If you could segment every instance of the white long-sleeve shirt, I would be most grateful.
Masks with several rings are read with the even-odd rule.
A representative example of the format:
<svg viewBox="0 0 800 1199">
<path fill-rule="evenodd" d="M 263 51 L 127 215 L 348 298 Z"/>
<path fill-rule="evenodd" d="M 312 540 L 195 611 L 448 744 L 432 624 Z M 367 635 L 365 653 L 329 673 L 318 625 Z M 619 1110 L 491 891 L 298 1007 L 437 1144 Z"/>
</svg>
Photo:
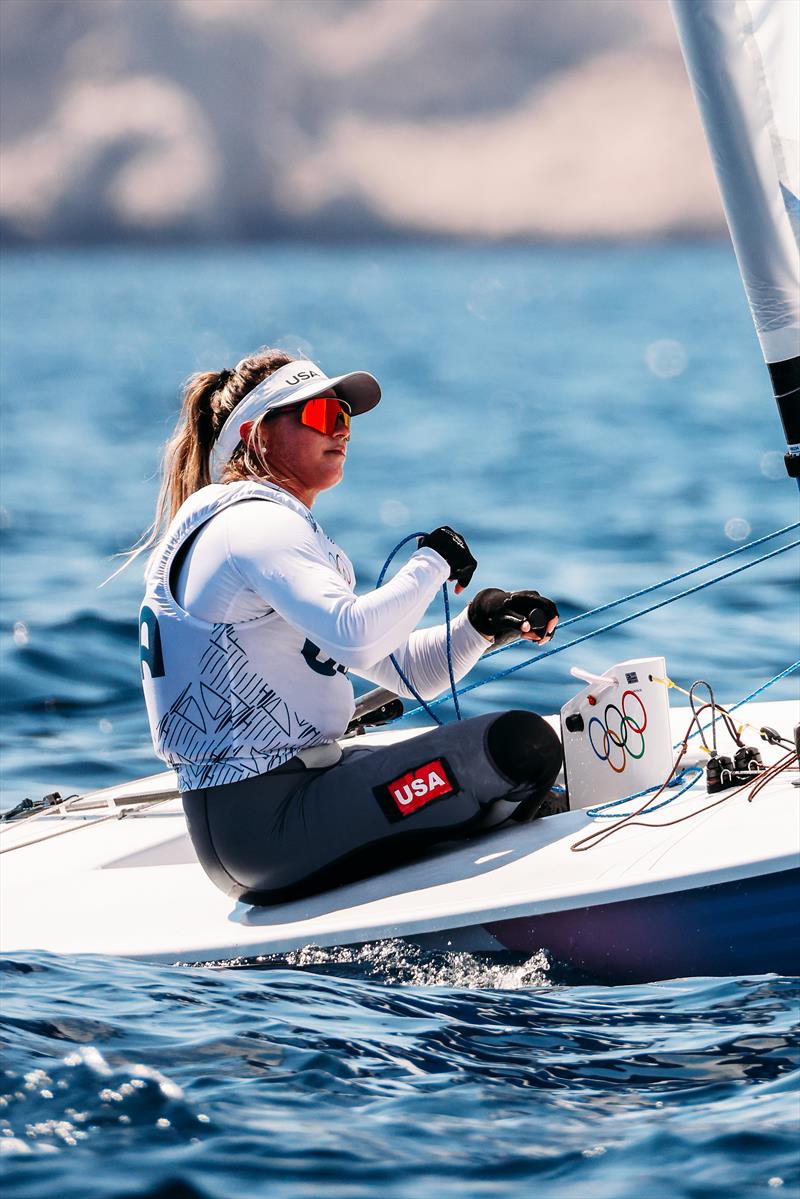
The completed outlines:
<svg viewBox="0 0 800 1199">
<path fill-rule="evenodd" d="M 429 699 L 449 686 L 445 625 L 416 631 L 417 624 L 450 572 L 444 558 L 429 548 L 416 550 L 389 581 L 365 595 L 356 596 L 354 568 L 344 551 L 328 538 L 308 509 L 291 495 L 268 484 L 231 484 L 209 487 L 189 499 L 173 523 L 149 581 L 144 606 L 161 627 L 167 679 L 170 657 L 180 664 L 176 683 L 144 679 L 156 750 L 177 768 L 185 789 L 265 771 L 287 760 L 301 747 L 333 741 L 343 733 L 355 707 L 348 669 L 405 697 L 409 694 L 389 657 L 394 655 L 417 692 Z M 455 678 L 463 677 L 489 645 L 471 625 L 464 609 L 451 623 L 451 649 Z M 233 694 L 227 715 L 223 707 L 204 739 L 180 724 L 191 694 L 202 708 L 209 686 L 215 695 L 226 693 L 223 678 Z M 263 736 L 264 693 L 282 703 L 281 728 Z M 250 700 L 242 701 L 242 687 L 231 665 L 234 649 L 246 660 Z M 189 544 L 175 579 L 176 555 Z M 216 661 L 224 646 L 225 664 Z"/>
<path fill-rule="evenodd" d="M 308 637 L 329 657 L 365 678 L 401 694 L 409 695 L 388 655 L 396 656 L 407 678 L 425 699 L 437 695 L 449 685 L 445 624 L 414 632 L 417 624 L 450 573 L 448 565 L 436 551 L 426 548 L 417 550 L 387 583 L 361 597 L 354 594 L 355 576 L 351 561 L 334 542 L 324 547 L 306 518 L 291 507 L 244 501 L 226 509 L 201 529 L 189 551 L 176 589 L 180 606 L 206 621 L 238 623 L 264 615 L 270 608 Z M 472 627 L 465 608 L 451 623 L 451 648 L 455 678 L 460 678 L 472 668 L 488 646 L 487 640 Z"/>
</svg>

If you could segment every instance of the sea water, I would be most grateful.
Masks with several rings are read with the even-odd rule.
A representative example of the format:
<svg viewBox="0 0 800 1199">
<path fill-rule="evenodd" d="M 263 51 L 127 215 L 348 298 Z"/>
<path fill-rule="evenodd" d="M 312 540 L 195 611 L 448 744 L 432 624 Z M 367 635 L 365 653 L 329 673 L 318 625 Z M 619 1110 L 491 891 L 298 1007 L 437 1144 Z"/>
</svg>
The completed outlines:
<svg viewBox="0 0 800 1199">
<path fill-rule="evenodd" d="M 318 518 L 354 559 L 362 588 L 371 586 L 391 548 L 407 533 L 449 523 L 465 533 L 480 563 L 474 586 L 532 586 L 556 599 L 565 618 L 678 572 L 797 519 L 796 493 L 783 475 L 781 431 L 731 253 L 719 244 L 631 248 L 259 247 L 35 252 L 7 254 L 2 277 L 3 807 L 56 789 L 65 794 L 155 771 L 139 689 L 136 613 L 142 585 L 139 565 L 98 589 L 152 517 L 159 448 L 174 424 L 178 385 L 191 371 L 227 367 L 262 343 L 309 355 L 332 373 L 363 367 L 382 380 L 383 405 L 355 422 L 344 484 L 318 501 Z M 246 969 L 153 968 L 111 958 L 69 959 L 33 953 L 2 959 L 3 1068 L 0 1115 L 6 1193 L 30 1196 L 475 1196 L 535 1193 L 545 1199 L 621 1199 L 798 1194 L 796 980 L 781 978 L 703 979 L 612 989 L 556 983 L 544 953 L 523 961 L 425 953 L 390 943 L 356 950 L 308 951 Z M 597 671 L 629 657 L 663 654 L 676 682 L 707 678 L 722 701 L 736 702 L 796 658 L 796 563 L 784 556 L 465 696 L 466 715 L 515 704 L 554 712 L 576 689 L 569 666 Z M 517 648 L 477 668 L 476 680 L 524 658 Z M 797 688 L 785 679 L 766 694 L 789 699 Z"/>
</svg>

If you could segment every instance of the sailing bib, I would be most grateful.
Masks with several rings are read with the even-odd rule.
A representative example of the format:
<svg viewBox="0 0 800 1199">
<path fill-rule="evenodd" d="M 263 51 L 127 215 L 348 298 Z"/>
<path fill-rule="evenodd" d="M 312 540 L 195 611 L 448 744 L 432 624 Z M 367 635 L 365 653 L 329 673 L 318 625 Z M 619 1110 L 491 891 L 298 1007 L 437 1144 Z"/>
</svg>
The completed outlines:
<svg viewBox="0 0 800 1199">
<path fill-rule="evenodd" d="M 326 744 L 342 735 L 354 712 L 353 689 L 345 670 L 265 602 L 263 615 L 236 623 L 214 623 L 193 617 L 176 602 L 169 579 L 178 551 L 202 526 L 234 504 L 253 499 L 264 500 L 265 536 L 268 541 L 270 508 L 280 504 L 298 514 L 312 530 L 312 545 L 322 567 L 333 566 L 351 591 L 355 585 L 352 565 L 342 550 L 330 540 L 305 507 L 283 491 L 266 483 L 245 482 L 208 486 L 189 497 L 173 520 L 147 577 L 145 595 L 140 614 L 140 654 L 144 693 L 155 751 L 177 774 L 181 792 L 232 782 L 276 768 L 307 747 Z"/>
</svg>

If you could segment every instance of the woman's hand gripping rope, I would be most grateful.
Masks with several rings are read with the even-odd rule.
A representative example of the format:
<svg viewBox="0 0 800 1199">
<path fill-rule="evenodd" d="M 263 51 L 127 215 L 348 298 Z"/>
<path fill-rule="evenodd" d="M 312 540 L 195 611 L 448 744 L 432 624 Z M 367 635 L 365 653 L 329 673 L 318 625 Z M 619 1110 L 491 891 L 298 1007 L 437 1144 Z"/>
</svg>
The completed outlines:
<svg viewBox="0 0 800 1199">
<path fill-rule="evenodd" d="M 558 608 L 553 601 L 534 590 L 524 590 L 509 592 L 494 588 L 487 588 L 477 593 L 468 606 L 468 615 L 470 622 L 477 631 L 492 641 L 494 649 L 519 639 L 544 644 L 551 640 L 559 619 Z"/>
<path fill-rule="evenodd" d="M 505 591 L 495 588 L 488 588 L 479 592 L 470 603 L 468 613 L 470 624 L 497 648 L 510 642 L 521 639 L 544 644 L 551 639 L 559 618 L 556 603 L 534 590 Z M 464 538 L 449 526 L 442 526 L 420 537 L 418 544 L 420 548 L 432 548 L 444 558 L 451 570 L 450 581 L 455 582 L 455 594 L 461 593 L 471 582 L 477 563 Z"/>
<path fill-rule="evenodd" d="M 449 581 L 455 581 L 455 593 L 459 594 L 468 586 L 477 567 L 477 562 L 463 537 L 449 526 L 441 526 L 429 533 L 419 537 L 418 548 L 431 548 L 446 561 L 451 570 Z"/>
</svg>

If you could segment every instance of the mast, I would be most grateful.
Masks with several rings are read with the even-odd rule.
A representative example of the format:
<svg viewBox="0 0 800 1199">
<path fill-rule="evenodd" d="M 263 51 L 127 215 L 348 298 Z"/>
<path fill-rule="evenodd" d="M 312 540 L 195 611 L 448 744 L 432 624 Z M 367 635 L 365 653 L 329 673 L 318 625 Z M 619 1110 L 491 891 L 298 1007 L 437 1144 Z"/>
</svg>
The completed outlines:
<svg viewBox="0 0 800 1199">
<path fill-rule="evenodd" d="M 800 192 L 800 0 L 670 0 L 685 62 L 705 131 L 737 260 L 784 428 L 788 448 L 784 459 L 788 474 L 800 482 Z"/>
</svg>

